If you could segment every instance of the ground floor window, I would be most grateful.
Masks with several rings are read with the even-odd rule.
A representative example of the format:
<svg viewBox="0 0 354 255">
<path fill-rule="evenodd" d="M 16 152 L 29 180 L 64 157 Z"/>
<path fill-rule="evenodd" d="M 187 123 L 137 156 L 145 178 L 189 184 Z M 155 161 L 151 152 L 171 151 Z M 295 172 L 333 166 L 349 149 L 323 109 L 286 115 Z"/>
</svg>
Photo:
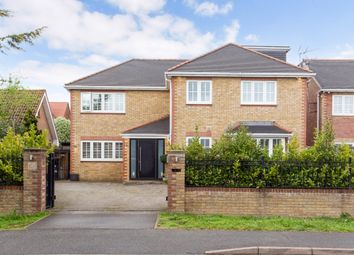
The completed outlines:
<svg viewBox="0 0 354 255">
<path fill-rule="evenodd" d="M 210 137 L 199 137 L 199 142 L 203 147 L 205 149 L 210 149 L 212 146 L 212 138 Z M 187 137 L 186 140 L 186 144 L 187 146 L 190 145 L 193 140 L 194 137 Z"/>
<path fill-rule="evenodd" d="M 267 150 L 270 156 L 271 155 L 273 154 L 273 150 L 276 146 L 281 145 L 283 149 L 284 153 L 285 151 L 285 142 L 286 144 L 285 138 L 255 138 L 257 142 L 258 145 L 262 148 L 267 149 Z"/>
<path fill-rule="evenodd" d="M 81 161 L 122 161 L 123 157 L 123 143 L 120 141 L 81 141 Z"/>
</svg>

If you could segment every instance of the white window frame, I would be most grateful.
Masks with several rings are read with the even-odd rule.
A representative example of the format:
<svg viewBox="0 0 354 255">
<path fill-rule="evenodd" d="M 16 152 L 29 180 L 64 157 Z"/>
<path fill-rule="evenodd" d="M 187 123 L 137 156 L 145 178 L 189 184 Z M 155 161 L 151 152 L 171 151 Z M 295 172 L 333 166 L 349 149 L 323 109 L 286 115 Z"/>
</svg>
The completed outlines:
<svg viewBox="0 0 354 255">
<path fill-rule="evenodd" d="M 241 87 L 240 92 L 241 90 L 240 97 L 240 101 L 241 105 L 277 105 L 277 81 L 273 80 L 242 80 L 241 83 Z M 274 85 L 274 101 L 270 102 L 265 102 L 265 99 L 267 94 L 264 88 L 265 86 L 266 88 L 267 83 L 273 83 Z M 263 85 L 263 102 L 256 102 L 255 99 L 255 83 L 262 83 Z M 251 85 L 251 101 L 249 102 L 245 102 L 243 98 L 244 86 L 245 83 L 250 83 Z"/>
<path fill-rule="evenodd" d="M 333 95 L 332 98 L 332 116 L 354 116 L 354 95 Z M 345 98 L 347 97 L 352 97 L 353 103 L 353 112 L 352 114 L 344 112 L 345 106 Z M 334 103 L 336 97 L 341 97 L 342 101 L 341 105 L 342 109 L 342 111 L 341 113 L 335 112 L 335 108 Z"/>
<path fill-rule="evenodd" d="M 213 92 L 212 94 L 213 88 L 212 90 L 213 85 L 211 80 L 187 80 L 186 83 L 186 104 L 204 104 L 211 105 L 212 103 L 212 102 Z M 201 86 L 202 82 L 206 82 L 209 83 L 210 87 L 210 97 L 208 101 L 201 101 Z M 189 100 L 189 83 L 192 82 L 196 82 L 197 84 L 197 100 L 195 101 Z"/>
<path fill-rule="evenodd" d="M 254 137 L 254 140 L 255 138 L 258 146 L 260 144 L 260 140 L 262 139 L 269 140 L 268 143 L 268 153 L 270 157 L 273 153 L 273 139 L 281 139 L 281 143 L 283 150 L 284 153 L 286 150 L 286 145 L 285 138 L 281 137 Z"/>
<path fill-rule="evenodd" d="M 98 162 L 103 161 L 110 162 L 114 162 L 118 161 L 119 162 L 123 161 L 123 152 L 124 148 L 123 143 L 122 141 L 114 141 L 108 140 L 110 141 L 104 140 L 83 140 L 81 141 L 80 152 L 80 160 L 83 161 L 94 161 Z M 93 143 L 101 143 L 101 158 L 93 158 Z M 104 143 L 112 143 L 112 158 L 104 158 Z M 83 158 L 83 143 L 86 142 L 90 143 L 90 158 Z M 122 158 L 115 158 L 116 154 L 116 143 L 118 143 L 122 144 L 122 154 L 121 152 Z"/>
<path fill-rule="evenodd" d="M 125 113 L 126 107 L 126 98 L 125 93 L 117 92 L 81 92 L 80 108 L 81 112 L 88 113 L 88 112 L 95 113 Z M 101 94 L 102 101 L 101 104 L 101 110 L 93 110 L 93 94 Z M 113 101 L 112 108 L 114 110 L 105 110 L 104 95 L 107 94 L 112 95 Z M 123 99 L 123 109 L 119 111 L 115 110 L 115 107 L 118 102 L 115 101 L 115 95 L 121 95 Z M 90 110 L 83 110 L 83 96 L 89 94 L 90 94 Z"/>
<path fill-rule="evenodd" d="M 203 146 L 204 149 L 210 149 L 212 146 L 212 137 L 199 137 L 199 144 L 202 139 L 209 140 L 209 147 L 205 147 Z M 189 140 L 193 139 L 195 137 L 190 136 L 188 137 L 186 137 L 186 146 L 190 145 L 189 144 Z"/>
</svg>

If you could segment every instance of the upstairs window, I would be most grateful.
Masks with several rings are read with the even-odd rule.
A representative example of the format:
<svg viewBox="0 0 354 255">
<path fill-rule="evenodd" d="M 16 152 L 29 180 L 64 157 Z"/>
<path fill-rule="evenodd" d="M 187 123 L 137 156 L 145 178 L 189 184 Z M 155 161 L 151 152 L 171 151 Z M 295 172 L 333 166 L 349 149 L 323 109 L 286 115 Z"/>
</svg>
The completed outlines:
<svg viewBox="0 0 354 255">
<path fill-rule="evenodd" d="M 333 95 L 332 100 L 333 98 L 332 109 L 332 115 L 339 115 L 354 116 L 354 95 Z"/>
<path fill-rule="evenodd" d="M 272 105 L 276 104 L 277 94 L 277 85 L 276 81 L 241 81 L 241 104 L 267 105 Z"/>
<path fill-rule="evenodd" d="M 188 82 L 187 80 L 186 91 L 186 99 L 187 97 L 186 103 L 189 104 L 212 104 L 212 83 L 211 81 L 199 80 L 189 80 Z"/>
<path fill-rule="evenodd" d="M 81 93 L 81 111 L 84 112 L 93 112 L 114 113 L 125 113 L 125 94 L 123 93 L 104 93 L 84 92 L 86 93 Z"/>
</svg>

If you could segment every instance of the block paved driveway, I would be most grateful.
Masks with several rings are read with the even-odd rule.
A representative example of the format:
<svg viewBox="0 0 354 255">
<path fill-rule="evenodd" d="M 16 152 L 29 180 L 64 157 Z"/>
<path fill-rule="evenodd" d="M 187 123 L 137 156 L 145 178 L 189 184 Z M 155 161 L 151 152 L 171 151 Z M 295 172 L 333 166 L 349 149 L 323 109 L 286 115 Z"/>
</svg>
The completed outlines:
<svg viewBox="0 0 354 255">
<path fill-rule="evenodd" d="M 154 183 L 130 184 L 99 182 L 82 182 L 56 181 L 55 186 L 55 193 L 56 197 L 55 204 L 55 210 L 62 211 L 92 211 L 103 212 L 126 211 L 158 211 L 165 210 L 167 206 L 166 198 L 167 194 L 167 185 L 162 183 Z"/>
</svg>

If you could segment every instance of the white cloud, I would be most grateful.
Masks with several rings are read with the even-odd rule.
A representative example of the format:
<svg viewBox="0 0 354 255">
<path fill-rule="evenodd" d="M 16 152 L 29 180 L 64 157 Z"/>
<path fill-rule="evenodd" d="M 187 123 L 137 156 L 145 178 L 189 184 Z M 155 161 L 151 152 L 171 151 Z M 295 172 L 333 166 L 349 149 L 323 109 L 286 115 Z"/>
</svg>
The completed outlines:
<svg viewBox="0 0 354 255">
<path fill-rule="evenodd" d="M 2 69 L 3 76 L 6 77 L 5 73 L 9 74 L 20 79 L 22 85 L 27 88 L 36 89 L 46 89 L 48 93 L 50 100 L 55 101 L 69 101 L 69 95 L 64 88 L 64 84 L 70 82 L 79 78 L 87 75 L 97 70 L 96 68 L 90 67 L 84 67 L 72 64 L 58 63 L 41 63 L 35 60 L 27 60 L 19 63 L 15 67 L 6 69 L 5 66 Z"/>
<path fill-rule="evenodd" d="M 238 21 L 237 20 L 233 20 L 231 24 L 228 26 L 224 27 L 225 36 L 225 40 L 227 43 L 232 42 L 236 42 L 236 39 L 240 29 L 240 25 Z"/>
<path fill-rule="evenodd" d="M 130 57 L 154 57 L 158 58 L 169 57 L 180 57 L 193 56 L 209 49 L 214 46 L 214 34 L 207 32 L 202 34 L 191 21 L 180 17 L 168 14 L 144 15 L 136 17 L 130 13 L 111 15 L 87 10 L 79 0 L 35 0 L 31 1 L 23 0 L 0 0 L 2 8 L 13 10 L 15 16 L 10 19 L 3 19 L 0 25 L 0 30 L 4 33 L 12 33 L 29 30 L 42 26 L 48 26 L 41 39 L 47 42 L 49 48 L 69 51 L 73 53 L 83 53 L 88 52 L 92 54 L 123 58 Z M 126 11 L 134 12 L 143 10 L 147 11 L 156 10 L 161 7 L 153 8 L 128 6 L 129 1 L 119 1 Z"/>
<path fill-rule="evenodd" d="M 0 7 L 13 11 L 13 17 L 5 19 L 0 19 L 0 36 L 6 34 L 27 31 L 43 26 L 48 26 L 40 39 L 40 45 L 48 46 L 34 52 L 33 56 L 48 55 L 49 62 L 40 62 L 33 57 L 27 60 L 9 66 L 3 57 L 0 62 L 0 74 L 6 76 L 10 73 L 15 76 L 19 76 L 26 86 L 47 88 L 49 97 L 56 100 L 68 98 L 68 93 L 63 89 L 64 84 L 88 74 L 110 66 L 121 60 L 133 57 L 140 58 L 188 58 L 197 56 L 208 51 L 223 43 L 225 38 L 216 39 L 213 33 L 200 31 L 193 22 L 184 18 L 164 12 L 165 0 L 142 1 L 132 0 L 106 0 L 118 7 L 123 12 L 110 15 L 96 11 L 90 11 L 80 0 L 15 0 L 0 0 Z M 230 26 L 225 28 L 226 41 L 235 41 L 239 28 L 239 23 L 235 19 Z M 218 5 L 213 9 L 215 14 L 228 12 L 233 5 Z M 59 52 L 63 54 L 59 58 L 55 58 Z M 203 13 L 211 13 L 204 8 Z"/>
<path fill-rule="evenodd" d="M 260 37 L 255 34 L 249 34 L 247 35 L 246 35 L 244 39 L 249 42 L 258 42 L 259 38 Z"/>
<path fill-rule="evenodd" d="M 105 0 L 112 5 L 117 7 L 121 10 L 128 13 L 136 14 L 140 15 L 142 14 L 146 14 L 157 11 L 161 10 L 165 4 L 165 0 Z"/>
<path fill-rule="evenodd" d="M 233 8 L 233 4 L 230 2 L 228 2 L 223 5 L 219 5 L 213 2 L 209 1 L 204 1 L 200 3 L 196 0 L 187 0 L 183 1 L 190 7 L 193 8 L 195 13 L 205 16 L 212 16 L 220 14 L 226 14 L 230 12 Z"/>
</svg>

